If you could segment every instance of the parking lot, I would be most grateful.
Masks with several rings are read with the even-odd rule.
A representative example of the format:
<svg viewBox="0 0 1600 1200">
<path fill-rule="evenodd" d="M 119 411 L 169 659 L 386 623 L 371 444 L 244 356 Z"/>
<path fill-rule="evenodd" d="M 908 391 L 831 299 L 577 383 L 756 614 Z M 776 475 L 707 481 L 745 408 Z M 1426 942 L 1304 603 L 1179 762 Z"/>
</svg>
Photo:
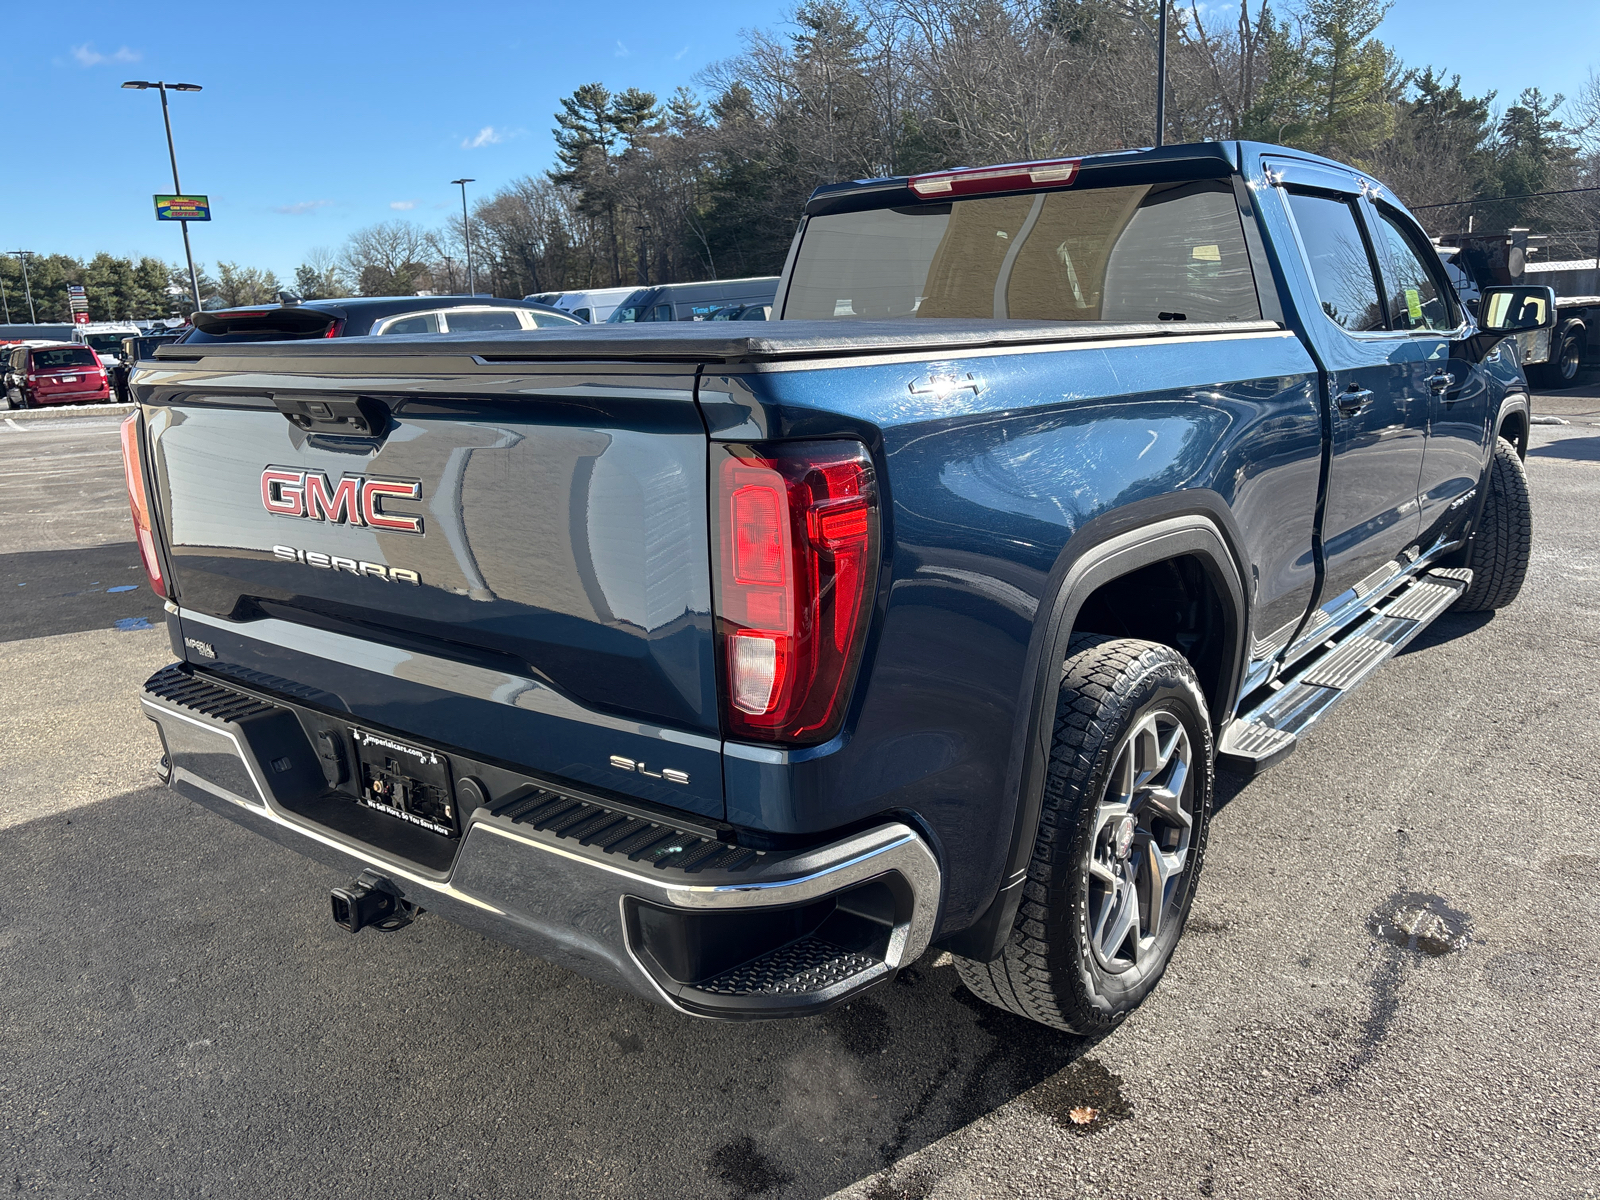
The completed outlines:
<svg viewBox="0 0 1600 1200">
<path fill-rule="evenodd" d="M 172 654 L 131 540 L 113 415 L 0 420 L 0 809 L 6 869 L 0 876 L 0 1190 L 51 1196 L 746 1197 L 894 1200 L 1005 1196 L 1594 1197 L 1600 1129 L 1600 835 L 1594 800 L 1600 783 L 1600 385 L 1535 398 L 1535 410 L 1568 423 L 1536 426 L 1528 459 L 1538 526 L 1523 597 L 1503 613 L 1443 617 L 1275 770 L 1249 783 L 1224 776 L 1196 912 L 1163 986 L 1118 1032 L 1096 1044 L 1064 1037 L 970 999 L 946 957 L 931 953 L 894 983 L 816 1021 L 727 1025 L 693 1021 L 603 988 L 430 916 L 398 933 L 346 935 L 328 919 L 327 888 L 346 881 L 155 786 L 155 731 L 137 712 L 137 687 Z M 1451 937 L 1390 937 L 1400 912 L 1431 914 Z"/>
</svg>

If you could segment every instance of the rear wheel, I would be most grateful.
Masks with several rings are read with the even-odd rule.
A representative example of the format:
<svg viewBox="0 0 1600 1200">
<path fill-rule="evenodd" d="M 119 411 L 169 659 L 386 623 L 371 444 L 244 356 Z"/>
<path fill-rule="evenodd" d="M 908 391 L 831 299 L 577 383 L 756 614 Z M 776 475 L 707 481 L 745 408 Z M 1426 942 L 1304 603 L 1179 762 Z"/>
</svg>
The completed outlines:
<svg viewBox="0 0 1600 1200">
<path fill-rule="evenodd" d="M 1547 363 L 1537 365 L 1530 373 L 1533 382 L 1542 388 L 1556 389 L 1574 386 L 1583 368 L 1583 355 L 1586 331 L 1579 329 L 1570 329 L 1556 336 L 1554 352 Z"/>
<path fill-rule="evenodd" d="M 1514 447 L 1503 439 L 1496 439 L 1481 516 L 1465 564 L 1473 570 L 1473 580 L 1452 609 L 1465 612 L 1499 609 L 1515 601 L 1524 582 L 1531 553 L 1532 525 L 1531 500 L 1525 469 Z"/>
<path fill-rule="evenodd" d="M 1203 694 L 1190 664 L 1176 650 L 1152 642 L 1080 634 L 1072 639 L 1059 695 L 1045 800 L 1020 910 L 1002 956 L 990 963 L 956 957 L 957 970 L 969 990 L 991 1004 L 1058 1029 L 1084 1035 L 1105 1032 L 1120 1023 L 1157 985 L 1183 929 L 1199 875 L 1212 803 L 1212 737 Z"/>
</svg>

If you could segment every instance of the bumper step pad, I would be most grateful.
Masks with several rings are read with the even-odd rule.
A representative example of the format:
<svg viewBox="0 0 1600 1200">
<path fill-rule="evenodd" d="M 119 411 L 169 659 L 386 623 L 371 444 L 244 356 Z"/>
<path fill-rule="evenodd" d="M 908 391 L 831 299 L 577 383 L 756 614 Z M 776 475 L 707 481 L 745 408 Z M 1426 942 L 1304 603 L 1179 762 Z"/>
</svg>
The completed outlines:
<svg viewBox="0 0 1600 1200">
<path fill-rule="evenodd" d="M 1218 745 L 1218 763 L 1252 774 L 1260 773 L 1285 758 L 1298 745 L 1298 738 L 1422 631 L 1427 625 L 1450 608 L 1471 582 L 1471 570 L 1457 568 L 1426 571 L 1327 638 L 1325 652 L 1298 666 L 1265 699 L 1226 726 Z"/>
<path fill-rule="evenodd" d="M 535 789 L 494 809 L 492 815 L 614 854 L 634 862 L 691 873 L 709 870 L 736 872 L 761 864 L 764 853 L 606 807 L 599 804 L 542 789 Z"/>
<path fill-rule="evenodd" d="M 820 992 L 882 966 L 881 960 L 841 948 L 814 936 L 808 936 L 696 986 L 698 990 L 724 996 L 803 996 Z"/>
</svg>

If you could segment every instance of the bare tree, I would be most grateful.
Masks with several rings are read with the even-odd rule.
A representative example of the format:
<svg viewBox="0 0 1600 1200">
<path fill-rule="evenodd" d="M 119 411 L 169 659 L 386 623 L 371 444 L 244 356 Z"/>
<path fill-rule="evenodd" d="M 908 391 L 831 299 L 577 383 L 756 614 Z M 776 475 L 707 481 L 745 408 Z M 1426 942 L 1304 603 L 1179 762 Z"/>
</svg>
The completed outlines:
<svg viewBox="0 0 1600 1200">
<path fill-rule="evenodd" d="M 340 256 L 339 264 L 345 283 L 361 295 L 409 295 L 429 287 L 431 276 L 427 264 L 430 257 L 427 233 L 413 223 L 398 220 L 373 225 L 357 231 L 349 237 Z"/>
</svg>

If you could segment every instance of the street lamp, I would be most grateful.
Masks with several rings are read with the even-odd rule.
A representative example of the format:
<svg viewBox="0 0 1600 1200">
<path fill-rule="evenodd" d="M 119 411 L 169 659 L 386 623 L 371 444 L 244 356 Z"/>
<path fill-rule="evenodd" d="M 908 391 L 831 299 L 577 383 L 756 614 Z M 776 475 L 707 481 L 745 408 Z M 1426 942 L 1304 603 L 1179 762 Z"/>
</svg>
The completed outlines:
<svg viewBox="0 0 1600 1200">
<path fill-rule="evenodd" d="M 29 309 L 30 323 L 36 323 L 37 319 L 32 299 L 27 266 L 28 258 L 32 256 L 32 251 L 20 250 L 9 252 L 19 259 L 21 263 L 27 301 Z"/>
<path fill-rule="evenodd" d="M 476 180 L 471 178 L 461 178 L 450 182 L 461 186 L 463 213 L 463 230 L 466 248 L 468 283 L 468 294 L 475 295 L 475 279 L 473 270 L 470 240 L 470 232 L 465 185 Z"/>
<path fill-rule="evenodd" d="M 182 83 L 169 84 L 164 81 L 127 81 L 121 85 L 124 89 L 143 90 L 154 88 L 159 89 L 172 169 L 175 194 L 183 195 L 177 166 L 166 91 L 198 92 L 202 90 L 201 85 Z M 180 221 L 195 308 L 197 312 L 202 305 L 186 221 Z"/>
</svg>

